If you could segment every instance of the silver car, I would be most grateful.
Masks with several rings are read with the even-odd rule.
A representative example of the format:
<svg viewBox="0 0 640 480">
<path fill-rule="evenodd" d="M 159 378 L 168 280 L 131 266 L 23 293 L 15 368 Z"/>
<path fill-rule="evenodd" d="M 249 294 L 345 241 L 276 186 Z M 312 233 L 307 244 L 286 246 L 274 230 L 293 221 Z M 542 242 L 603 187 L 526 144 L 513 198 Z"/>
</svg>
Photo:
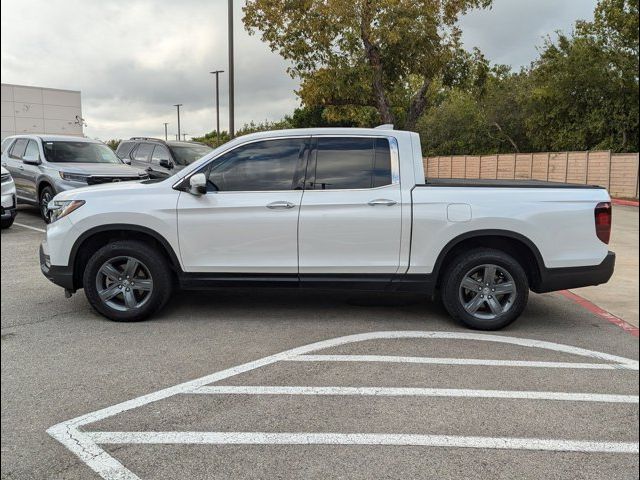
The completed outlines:
<svg viewBox="0 0 640 480">
<path fill-rule="evenodd" d="M 50 213 L 47 207 L 49 202 L 57 193 L 84 186 L 104 183 L 146 179 L 149 178 L 147 173 L 126 164 L 104 143 L 83 137 L 52 135 L 16 135 L 3 139 L 1 163 L 12 175 L 15 183 L 17 200 L 21 203 L 39 206 L 42 217 L 48 224 L 50 220 Z"/>
</svg>

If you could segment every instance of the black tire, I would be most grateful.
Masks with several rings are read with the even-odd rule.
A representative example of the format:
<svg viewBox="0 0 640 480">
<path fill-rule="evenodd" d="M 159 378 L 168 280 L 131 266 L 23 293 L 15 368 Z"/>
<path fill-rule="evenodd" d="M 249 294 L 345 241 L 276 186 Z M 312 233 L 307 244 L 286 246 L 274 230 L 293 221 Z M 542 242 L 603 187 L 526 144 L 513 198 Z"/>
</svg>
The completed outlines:
<svg viewBox="0 0 640 480">
<path fill-rule="evenodd" d="M 171 296 L 173 284 L 173 275 L 166 259 L 154 247 L 139 241 L 122 240 L 113 242 L 103 247 L 90 257 L 83 275 L 83 285 L 87 299 L 93 308 L 102 315 L 114 321 L 129 322 L 140 321 L 145 319 L 157 312 L 165 305 Z M 99 285 L 102 280 L 109 282 L 109 278 L 100 273 L 107 262 L 112 262 L 115 266 L 119 260 L 124 262 L 130 258 L 140 263 L 138 270 L 141 280 L 139 285 L 145 280 L 150 281 L 151 288 L 150 292 L 138 291 L 139 286 L 134 285 L 132 275 L 131 294 L 140 304 L 129 309 L 125 304 L 126 300 L 124 290 L 129 283 L 128 277 L 124 278 L 126 274 L 126 265 L 122 270 L 121 285 L 114 285 L 120 282 L 116 279 L 101 291 L 120 289 L 118 293 L 109 300 L 102 300 L 99 291 Z M 124 310 L 112 307 L 119 303 Z"/>
<path fill-rule="evenodd" d="M 40 214 L 44 221 L 48 224 L 51 222 L 50 214 L 47 208 L 48 202 L 55 197 L 55 192 L 51 186 L 45 186 L 40 192 L 38 200 L 39 200 L 39 205 Z"/>
<path fill-rule="evenodd" d="M 441 297 L 445 308 L 453 318 L 460 321 L 470 328 L 481 330 L 498 330 L 510 324 L 520 316 L 527 304 L 529 291 L 528 279 L 525 271 L 517 260 L 502 251 L 488 248 L 479 248 L 461 254 L 449 264 L 442 281 Z M 466 287 L 476 279 L 480 279 L 487 272 L 492 272 L 493 266 L 497 267 L 491 278 L 497 279 L 488 286 L 483 281 L 477 280 L 478 292 Z M 472 310 L 476 304 L 481 305 L 473 315 L 465 306 Z M 513 287 L 514 291 L 503 294 L 493 292 L 503 290 L 508 291 Z"/>
<path fill-rule="evenodd" d="M 0 225 L 2 229 L 10 228 L 14 222 L 15 217 L 11 217 L 6 219 L 1 220 L 1 225 Z"/>
</svg>

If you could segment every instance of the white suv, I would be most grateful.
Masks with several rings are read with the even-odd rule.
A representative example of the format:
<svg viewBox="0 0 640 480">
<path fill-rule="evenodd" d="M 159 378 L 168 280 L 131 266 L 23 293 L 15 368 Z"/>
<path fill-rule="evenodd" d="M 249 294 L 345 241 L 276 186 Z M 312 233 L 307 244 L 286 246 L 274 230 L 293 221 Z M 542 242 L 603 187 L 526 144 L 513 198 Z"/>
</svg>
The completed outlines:
<svg viewBox="0 0 640 480">
<path fill-rule="evenodd" d="M 1 167 L 1 229 L 9 228 L 13 223 L 17 213 L 16 206 L 16 192 L 13 179 L 8 171 L 3 167 Z"/>
</svg>

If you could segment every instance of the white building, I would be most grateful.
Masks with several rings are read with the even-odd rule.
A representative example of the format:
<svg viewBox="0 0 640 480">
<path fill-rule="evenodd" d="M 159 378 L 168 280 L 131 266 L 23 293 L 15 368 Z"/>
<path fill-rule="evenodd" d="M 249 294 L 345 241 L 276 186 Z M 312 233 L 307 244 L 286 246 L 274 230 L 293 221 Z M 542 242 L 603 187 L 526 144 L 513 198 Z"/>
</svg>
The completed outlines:
<svg viewBox="0 0 640 480">
<path fill-rule="evenodd" d="M 83 136 L 83 123 L 81 105 L 81 91 L 76 91 L 6 84 L 1 83 L 1 135 L 2 139 L 9 135 L 31 133 L 72 135 Z"/>
</svg>

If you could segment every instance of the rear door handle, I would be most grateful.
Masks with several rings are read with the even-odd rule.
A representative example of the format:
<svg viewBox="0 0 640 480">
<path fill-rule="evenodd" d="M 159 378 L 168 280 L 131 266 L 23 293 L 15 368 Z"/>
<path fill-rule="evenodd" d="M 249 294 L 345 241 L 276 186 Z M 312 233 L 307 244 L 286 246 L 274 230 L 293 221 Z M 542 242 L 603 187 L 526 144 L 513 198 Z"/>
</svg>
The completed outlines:
<svg viewBox="0 0 640 480">
<path fill-rule="evenodd" d="M 276 201 L 266 205 L 267 208 L 272 209 L 290 209 L 296 206 L 295 205 L 295 204 L 285 201 Z"/>
<path fill-rule="evenodd" d="M 376 199 L 368 202 L 368 205 L 373 206 L 393 206 L 397 204 L 397 202 L 393 200 L 387 199 Z"/>
</svg>

